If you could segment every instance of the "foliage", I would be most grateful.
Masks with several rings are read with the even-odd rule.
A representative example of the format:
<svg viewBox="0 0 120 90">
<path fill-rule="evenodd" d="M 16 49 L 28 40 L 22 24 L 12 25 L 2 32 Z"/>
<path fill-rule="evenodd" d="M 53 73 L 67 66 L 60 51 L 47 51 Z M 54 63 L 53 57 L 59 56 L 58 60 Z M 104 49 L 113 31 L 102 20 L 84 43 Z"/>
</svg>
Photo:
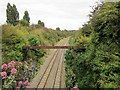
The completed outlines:
<svg viewBox="0 0 120 90">
<path fill-rule="evenodd" d="M 25 11 L 24 14 L 23 19 L 27 21 L 29 23 L 30 23 L 30 19 L 28 11 Z"/>
<path fill-rule="evenodd" d="M 8 25 L 3 25 L 2 29 L 2 33 L 3 37 L 2 42 L 3 46 L 2 44 L 3 54 L 3 60 L 6 64 L 7 61 L 5 61 L 10 59 L 13 60 L 22 60 L 23 58 L 22 59 L 23 56 L 22 51 L 22 47 L 26 44 L 28 43 L 27 40 L 26 36 L 28 33 L 24 31 L 18 29 L 16 25 L 16 27 Z"/>
<path fill-rule="evenodd" d="M 18 22 L 23 26 L 29 26 L 29 23 L 25 20 L 23 19 Z"/>
<path fill-rule="evenodd" d="M 39 49 L 32 49 L 29 47 L 27 46 L 32 46 L 51 45 L 55 45 L 56 43 L 57 42 L 63 38 L 64 38 L 70 35 L 72 32 L 56 30 L 46 28 L 44 22 L 38 21 L 38 24 L 29 25 L 30 21 L 30 19 L 28 11 L 25 11 L 24 15 L 22 20 L 19 21 L 19 23 L 18 25 L 19 14 L 17 10 L 15 5 L 11 6 L 10 3 L 8 3 L 7 8 L 7 25 L 4 25 L 0 26 L 1 27 L 2 27 L 2 67 L 1 77 L 3 84 L 2 82 L 2 87 L 6 89 L 7 88 L 13 88 L 14 90 L 15 86 L 17 90 L 20 89 L 27 89 L 28 87 L 28 80 L 30 81 L 33 79 L 40 68 L 40 67 L 43 62 L 43 61 L 41 58 L 45 55 L 47 50 Z M 13 66 L 9 68 L 9 64 Z M 22 66 L 21 64 L 20 62 L 22 62 Z M 15 61 L 10 61 L 13 60 Z M 15 63 L 12 63 L 13 62 Z"/>
<path fill-rule="evenodd" d="M 10 3 L 7 4 L 6 14 L 7 18 L 6 22 L 9 24 L 15 25 L 14 26 L 18 24 L 19 16 L 19 12 L 18 12 L 16 7 L 13 3 L 13 6 L 10 5 Z"/>
<path fill-rule="evenodd" d="M 32 49 L 30 53 L 31 54 L 30 57 L 34 60 L 39 60 L 40 57 L 44 56 L 45 52 L 44 50 L 36 49 Z M 32 35 L 31 35 L 28 40 L 31 47 L 32 46 L 40 46 L 40 42 L 39 37 Z"/>
<path fill-rule="evenodd" d="M 2 64 L 1 68 L 2 70 L 1 74 L 2 82 L 3 85 L 2 86 L 3 89 L 8 88 L 13 88 L 12 84 L 13 85 L 17 86 L 16 85 L 17 79 L 16 77 L 19 72 L 20 75 L 19 70 L 21 67 L 22 69 L 22 63 L 20 62 L 11 61 L 7 64 L 3 63 L 5 64 Z"/>
<path fill-rule="evenodd" d="M 35 74 L 39 69 L 43 61 L 41 58 L 42 57 L 46 54 L 46 50 L 40 49 L 28 49 L 28 52 L 25 51 L 23 47 L 24 46 L 32 46 L 49 45 L 53 45 L 60 40 L 68 35 L 66 31 L 58 31 L 45 28 L 38 28 L 31 25 L 32 26 L 24 26 L 20 24 L 19 24 L 15 26 L 11 25 L 2 25 L 2 36 L 3 34 L 2 41 L 2 64 L 8 63 L 12 60 L 14 60 L 16 62 L 21 62 L 23 63 L 21 68 L 18 71 L 18 69 L 16 70 L 20 73 L 16 73 L 15 77 L 10 75 L 10 77 L 7 77 L 6 80 L 11 83 L 8 87 L 4 86 L 7 88 L 12 87 L 22 88 L 24 88 L 26 87 L 25 84 L 23 84 L 19 85 L 18 82 L 20 81 L 25 82 L 27 78 L 30 81 L 34 78 Z M 3 83 L 2 85 L 8 85 L 7 83 Z M 8 78 L 10 79 L 7 79 Z"/>
<path fill-rule="evenodd" d="M 58 28 L 57 26 L 56 30 L 60 30 L 59 26 Z"/>
<path fill-rule="evenodd" d="M 74 43 L 77 45 L 84 45 L 86 48 L 86 50 L 84 51 L 77 49 L 79 50 L 68 50 L 65 57 L 66 59 L 66 69 L 67 75 L 66 73 L 67 79 L 66 78 L 67 87 L 75 86 L 75 82 L 79 88 L 120 88 L 120 64 L 120 22 L 120 2 L 106 2 L 108 3 L 104 3 L 95 8 L 94 12 L 92 12 L 92 17 L 89 22 L 88 24 L 84 25 L 82 29 L 78 31 L 79 33 L 75 38 L 73 37 L 72 36 L 70 42 Z M 73 75 L 74 76 L 67 76 L 69 75 Z M 72 77 L 72 81 L 70 81 L 71 79 Z M 67 68 L 70 67 L 70 69 Z M 87 27 L 89 26 L 90 28 Z"/>
<path fill-rule="evenodd" d="M 41 22 L 41 20 L 38 20 L 38 25 L 41 27 L 45 27 L 45 26 L 44 22 Z"/>
</svg>

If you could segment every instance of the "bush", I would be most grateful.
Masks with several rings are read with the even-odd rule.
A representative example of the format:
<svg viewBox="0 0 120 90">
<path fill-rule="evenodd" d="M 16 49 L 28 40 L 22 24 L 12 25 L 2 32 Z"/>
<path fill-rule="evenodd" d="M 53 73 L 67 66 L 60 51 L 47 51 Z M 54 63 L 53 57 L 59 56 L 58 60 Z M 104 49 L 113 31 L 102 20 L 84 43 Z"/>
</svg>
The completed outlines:
<svg viewBox="0 0 120 90">
<path fill-rule="evenodd" d="M 29 23 L 25 20 L 23 19 L 18 22 L 23 26 L 29 26 Z"/>
<path fill-rule="evenodd" d="M 3 37 L 2 41 L 3 43 L 2 42 L 3 46 L 2 44 L 3 55 L 4 59 L 3 60 L 4 62 L 8 62 L 4 60 L 11 60 L 9 59 L 14 60 L 22 60 L 23 58 L 22 48 L 25 44 L 29 43 L 27 41 L 26 35 L 28 34 L 24 32 L 23 31 L 15 28 L 16 27 L 10 26 L 6 26 L 6 25 L 2 27 L 2 33 Z"/>
<path fill-rule="evenodd" d="M 26 87 L 24 86 L 29 87 L 24 84 L 24 83 L 20 85 L 19 84 L 18 82 L 25 82 L 26 80 L 26 79 L 30 81 L 35 77 L 36 73 L 39 69 L 43 61 L 41 58 L 42 57 L 46 54 L 46 50 L 40 49 L 32 49 L 28 48 L 28 52 L 24 47 L 25 46 L 32 46 L 49 45 L 54 45 L 57 41 L 66 36 L 65 33 L 64 33 L 60 31 L 61 36 L 58 36 L 54 30 L 49 30 L 45 28 L 37 28 L 33 26 L 27 26 L 27 25 L 26 21 L 22 20 L 21 20 L 19 25 L 14 26 L 10 25 L 2 25 L 2 36 L 3 34 L 2 41 L 2 62 L 3 64 L 11 62 L 11 60 L 14 60 L 15 62 L 19 62 L 21 61 L 23 63 L 21 68 L 18 68 L 17 71 L 19 72 L 14 75 L 16 76 L 9 75 L 11 76 L 6 77 L 6 80 L 3 80 L 2 86 L 8 88 L 16 87 L 17 85 L 17 89 L 20 88 L 24 88 Z M 7 73 L 8 75 L 8 71 L 6 71 Z M 5 74 L 4 71 L 3 74 Z M 0 78 L 2 79 L 1 76 Z"/>
<path fill-rule="evenodd" d="M 87 26 L 91 25 L 91 30 L 92 28 L 90 35 L 88 35 L 88 29 L 84 29 L 87 31 L 82 30 L 87 27 L 86 26 L 86 24 L 81 31 L 78 32 L 82 33 L 78 35 L 78 38 L 76 36 L 75 39 L 75 43 L 82 44 L 86 46 L 86 50 L 85 51 L 77 50 L 69 50 L 66 54 L 66 70 L 68 66 L 69 67 L 71 68 L 71 71 L 76 79 L 74 83 L 72 82 L 74 81 L 69 82 L 68 80 L 72 79 L 70 78 L 72 77 L 67 77 L 67 80 L 68 86 L 66 87 L 70 87 L 70 83 L 72 84 L 77 83 L 78 87 L 81 88 L 120 88 L 120 64 L 120 46 L 119 48 L 120 42 L 120 38 L 119 34 L 120 30 L 120 23 L 119 25 L 120 17 L 119 19 L 120 15 L 119 9 L 118 7 L 120 2 L 112 3 L 114 2 L 104 3 L 100 6 L 99 7 L 98 5 L 99 9 L 97 7 L 93 15 L 93 16 L 90 21 L 91 23 Z M 69 73 L 67 70 L 67 75 L 69 75 Z M 100 11 L 97 13 L 96 15 L 96 11 Z M 82 38 L 84 39 L 80 38 L 79 40 L 79 37 L 84 37 Z M 86 38 L 91 38 L 89 39 Z"/>
</svg>

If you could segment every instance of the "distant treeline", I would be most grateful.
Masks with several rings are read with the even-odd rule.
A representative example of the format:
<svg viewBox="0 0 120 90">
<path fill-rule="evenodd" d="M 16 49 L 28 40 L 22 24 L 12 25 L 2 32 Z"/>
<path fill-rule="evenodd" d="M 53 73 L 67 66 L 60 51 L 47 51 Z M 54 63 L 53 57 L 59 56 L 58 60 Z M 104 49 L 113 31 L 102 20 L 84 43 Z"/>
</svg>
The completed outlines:
<svg viewBox="0 0 120 90">
<path fill-rule="evenodd" d="M 15 25 L 20 24 L 24 26 L 29 26 L 30 22 L 30 18 L 29 14 L 27 10 L 24 12 L 24 15 L 22 20 L 19 20 L 19 13 L 15 4 L 13 4 L 13 6 L 9 3 L 8 2 L 6 12 L 7 20 L 6 21 L 7 23 L 15 26 Z M 41 20 L 38 20 L 38 25 L 42 27 L 46 26 L 45 25 L 43 21 L 42 23 Z"/>
</svg>

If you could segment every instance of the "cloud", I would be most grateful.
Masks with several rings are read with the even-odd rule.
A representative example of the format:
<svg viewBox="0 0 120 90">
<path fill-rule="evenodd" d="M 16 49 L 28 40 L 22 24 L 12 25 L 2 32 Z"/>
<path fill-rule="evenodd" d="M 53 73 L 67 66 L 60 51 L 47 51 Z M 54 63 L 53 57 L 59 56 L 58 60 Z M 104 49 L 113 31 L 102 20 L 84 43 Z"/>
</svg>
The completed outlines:
<svg viewBox="0 0 120 90">
<path fill-rule="evenodd" d="M 91 9 L 90 6 L 93 6 L 97 0 L 28 0 L 30 1 L 24 0 L 2 0 L 0 4 L 0 9 L 2 12 L 0 14 L 0 24 L 3 23 L 5 23 L 6 17 L 6 6 L 9 1 L 12 5 L 14 3 L 17 7 L 18 10 L 20 14 L 20 19 L 22 19 L 25 9 L 26 11 L 27 9 L 30 15 L 31 23 L 37 23 L 37 22 L 39 19 L 45 22 L 45 24 L 47 27 L 54 28 L 58 27 L 58 26 L 63 29 L 78 29 L 83 24 L 88 21 L 89 18 L 86 16 L 90 13 Z"/>
</svg>

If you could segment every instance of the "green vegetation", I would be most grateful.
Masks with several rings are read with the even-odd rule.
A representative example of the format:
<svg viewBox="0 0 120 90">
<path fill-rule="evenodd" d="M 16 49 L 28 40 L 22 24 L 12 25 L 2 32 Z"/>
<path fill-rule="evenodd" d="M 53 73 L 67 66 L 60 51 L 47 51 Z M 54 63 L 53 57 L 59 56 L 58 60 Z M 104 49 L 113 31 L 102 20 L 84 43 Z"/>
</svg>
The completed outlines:
<svg viewBox="0 0 120 90">
<path fill-rule="evenodd" d="M 37 72 L 40 68 L 43 63 L 42 57 L 46 54 L 47 50 L 43 49 L 31 49 L 27 48 L 27 49 L 23 46 L 37 46 L 50 45 L 54 45 L 59 41 L 64 38 L 68 37 L 72 32 L 70 30 L 70 32 L 65 30 L 61 31 L 62 30 L 55 30 L 46 28 L 44 22 L 42 22 L 39 20 L 38 19 L 38 24 L 34 24 L 30 25 L 30 19 L 28 11 L 26 11 L 25 10 L 24 15 L 22 20 L 19 20 L 19 14 L 15 5 L 11 6 L 10 3 L 8 3 L 6 11 L 7 17 L 7 21 L 6 19 L 7 24 L 1 25 L 0 27 L 2 27 L 2 70 L 0 79 L 2 79 L 2 87 L 5 88 L 13 88 L 18 86 L 19 81 L 22 82 L 22 81 L 24 82 L 27 80 L 31 81 L 35 76 Z M 17 65 L 20 64 L 22 65 Z M 10 66 L 11 65 L 13 66 Z"/>
<path fill-rule="evenodd" d="M 41 22 L 41 20 L 38 20 L 38 25 L 41 27 L 45 27 L 45 26 L 44 22 Z"/>
<path fill-rule="evenodd" d="M 19 12 L 18 12 L 16 7 L 13 3 L 13 6 L 10 5 L 10 3 L 7 4 L 6 14 L 7 18 L 6 22 L 9 24 L 15 25 L 14 26 L 18 24 L 19 16 Z"/>
<path fill-rule="evenodd" d="M 60 30 L 59 26 L 58 28 L 57 26 L 56 30 Z"/>
<path fill-rule="evenodd" d="M 25 11 L 24 13 L 23 20 L 25 20 L 29 23 L 30 23 L 30 19 L 28 11 Z"/>
<path fill-rule="evenodd" d="M 23 26 L 29 26 L 29 24 L 26 20 L 22 19 L 23 20 L 19 20 L 19 24 Z"/>
<path fill-rule="evenodd" d="M 90 21 L 86 24 L 78 31 L 76 31 L 76 34 L 72 36 L 70 40 L 70 44 L 86 46 L 86 50 L 74 49 L 68 50 L 65 57 L 66 59 L 66 81 L 67 87 L 70 87 L 77 86 L 80 88 L 120 88 L 120 22 L 120 2 L 108 2 L 97 6 L 94 10 L 90 16 Z"/>
<path fill-rule="evenodd" d="M 60 40 L 65 37 L 67 37 L 67 35 L 65 35 L 66 31 L 62 31 L 50 30 L 46 28 L 36 28 L 31 26 L 27 27 L 21 26 L 20 24 L 16 26 L 8 25 L 3 25 L 2 28 L 2 33 L 3 37 L 2 41 L 3 59 L 3 63 L 4 63 L 8 62 L 5 60 L 23 60 L 23 56 L 22 47 L 25 45 L 31 46 L 48 45 L 53 45 Z M 37 50 L 39 51 L 33 50 L 34 51 L 30 50 L 32 51 L 30 56 L 32 55 L 37 58 L 33 60 L 35 60 L 39 58 L 37 54 L 38 52 L 40 56 L 40 57 L 44 55 L 44 50 Z M 35 53 L 36 55 L 33 54 Z M 33 28 L 35 29 L 32 29 Z"/>
<path fill-rule="evenodd" d="M 29 49 L 26 53 L 26 50 L 22 47 L 25 46 L 34 46 L 51 45 L 55 45 L 57 42 L 66 37 L 70 33 L 67 31 L 60 31 L 44 28 L 40 28 L 33 26 L 24 26 L 20 24 L 19 24 L 15 26 L 11 25 L 2 25 L 2 58 L 2 64 L 8 63 L 12 60 L 19 62 L 22 62 L 23 64 L 22 68 L 21 68 L 17 74 L 16 78 L 10 80 L 14 81 L 19 80 L 26 81 L 24 80 L 28 79 L 30 80 L 34 78 L 35 74 L 39 69 L 44 60 L 40 59 L 46 54 L 46 50 L 44 49 Z M 13 84 L 6 86 L 9 88 L 13 85 L 13 87 L 15 82 L 11 83 Z"/>
</svg>

